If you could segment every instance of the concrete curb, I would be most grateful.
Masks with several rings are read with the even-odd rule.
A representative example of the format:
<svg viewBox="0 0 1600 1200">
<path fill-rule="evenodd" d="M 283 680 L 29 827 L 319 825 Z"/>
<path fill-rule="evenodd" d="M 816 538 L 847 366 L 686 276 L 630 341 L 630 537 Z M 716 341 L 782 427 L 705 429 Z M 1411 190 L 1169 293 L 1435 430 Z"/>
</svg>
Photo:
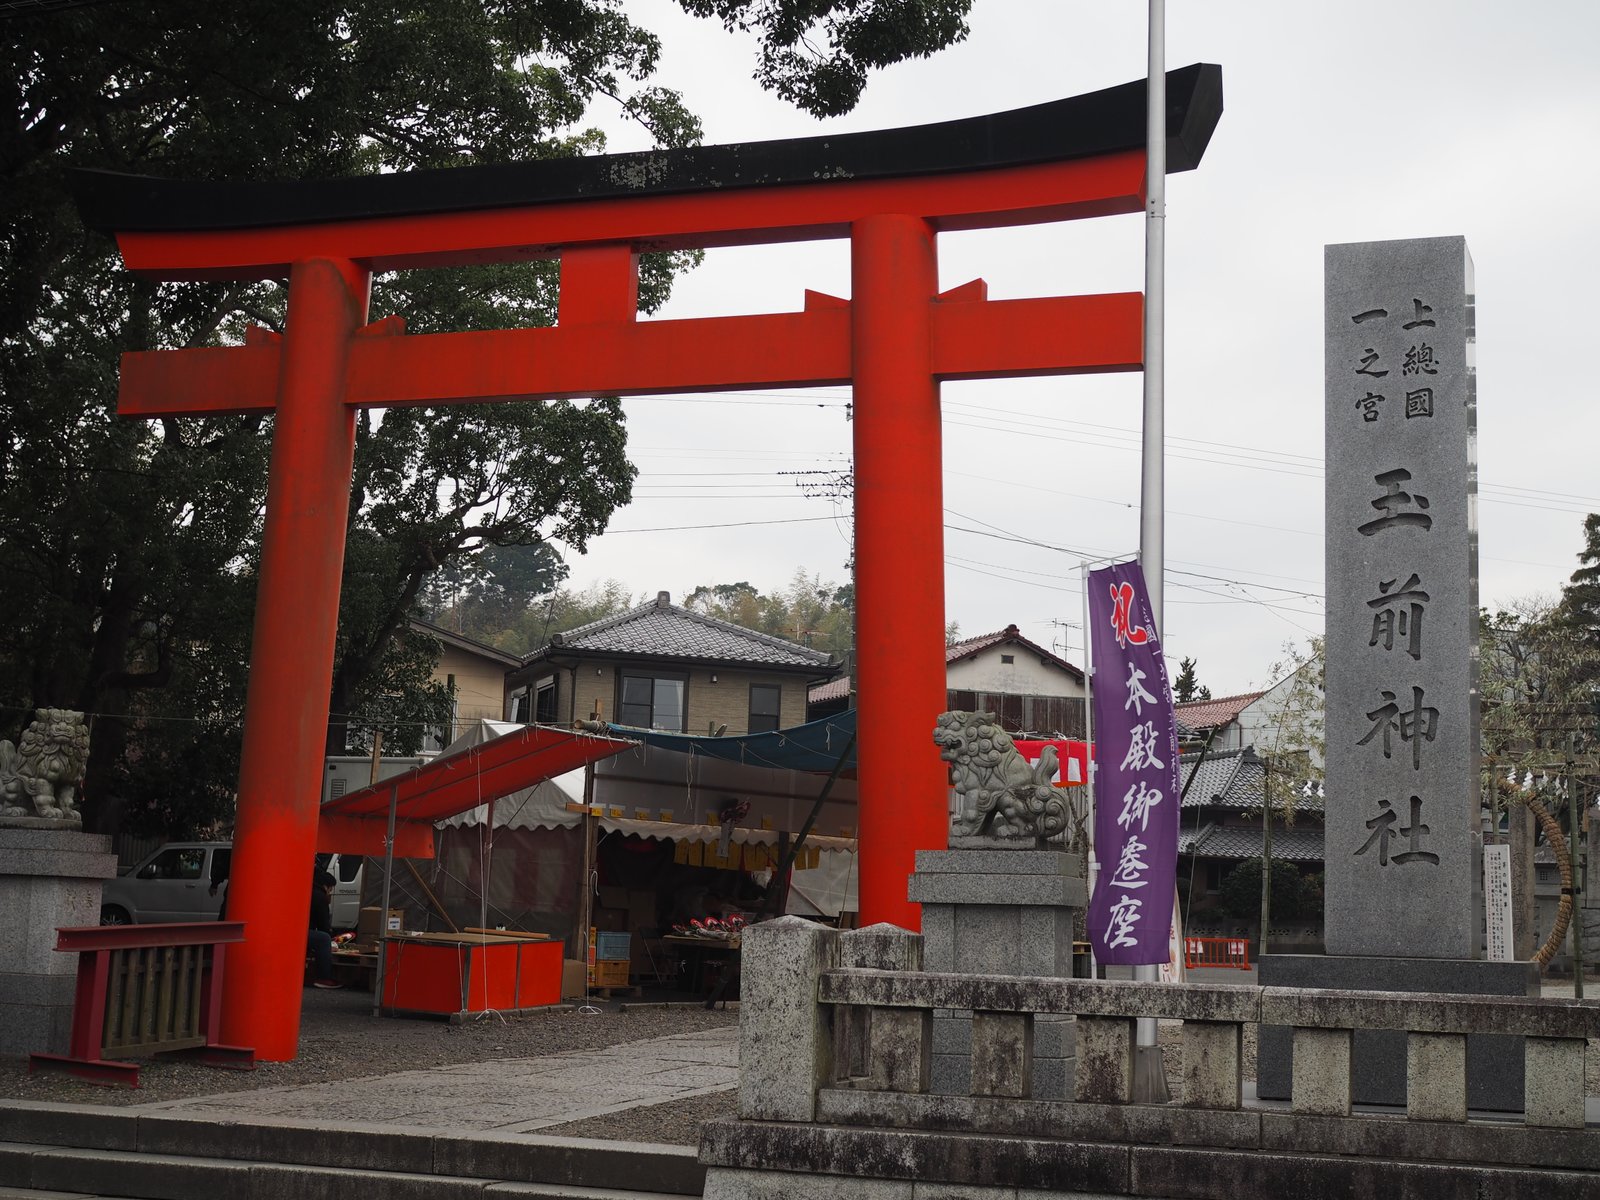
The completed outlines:
<svg viewBox="0 0 1600 1200">
<path fill-rule="evenodd" d="M 0 1187 L 27 1187 L 133 1195 L 214 1197 L 224 1188 L 231 1197 L 336 1195 L 344 1200 L 366 1193 L 369 1176 L 376 1196 L 453 1196 L 458 1188 L 481 1192 L 487 1183 L 543 1184 L 653 1195 L 700 1196 L 705 1174 L 693 1148 L 503 1132 L 481 1133 L 376 1125 L 346 1125 L 290 1120 L 237 1121 L 77 1105 L 0 1101 Z M 428 1180 L 433 1190 L 412 1192 L 413 1180 Z M 154 1170 L 162 1181 L 158 1190 L 144 1177 Z"/>
</svg>

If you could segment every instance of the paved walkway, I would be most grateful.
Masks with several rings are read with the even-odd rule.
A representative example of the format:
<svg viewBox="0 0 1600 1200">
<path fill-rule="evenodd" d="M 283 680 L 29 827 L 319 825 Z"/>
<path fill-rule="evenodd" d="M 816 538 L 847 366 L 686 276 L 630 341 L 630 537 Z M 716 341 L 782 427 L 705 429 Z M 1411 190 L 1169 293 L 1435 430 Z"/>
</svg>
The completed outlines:
<svg viewBox="0 0 1600 1200">
<path fill-rule="evenodd" d="M 340 1123 L 391 1123 L 425 1128 L 525 1133 L 646 1105 L 655 1105 L 737 1087 L 738 1028 L 726 1027 L 538 1058 L 505 1059 L 316 1084 L 273 1088 L 133 1106 L 130 1110 L 240 1121 L 283 1119 Z"/>
</svg>

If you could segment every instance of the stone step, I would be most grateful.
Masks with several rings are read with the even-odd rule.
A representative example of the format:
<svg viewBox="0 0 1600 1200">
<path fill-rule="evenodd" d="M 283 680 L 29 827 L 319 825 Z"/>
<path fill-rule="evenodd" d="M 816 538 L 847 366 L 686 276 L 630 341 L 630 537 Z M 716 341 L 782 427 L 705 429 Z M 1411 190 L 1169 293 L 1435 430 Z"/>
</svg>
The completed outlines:
<svg viewBox="0 0 1600 1200">
<path fill-rule="evenodd" d="M 250 1200 L 282 1196 L 303 1200 L 417 1196 L 437 1200 L 472 1193 L 561 1198 L 666 1197 L 701 1196 L 705 1178 L 694 1148 L 529 1134 L 408 1128 L 400 1125 L 335 1125 L 291 1120 L 244 1122 L 147 1110 L 0 1100 L 0 1187 L 121 1197 Z"/>
<path fill-rule="evenodd" d="M 680 1200 L 681 1193 L 393 1171 L 177 1155 L 0 1143 L 0 1197 L 92 1197 L 117 1200 L 197 1200 L 224 1195 L 234 1200 L 453 1200 L 460 1198 L 515 1197 L 525 1200 Z"/>
</svg>

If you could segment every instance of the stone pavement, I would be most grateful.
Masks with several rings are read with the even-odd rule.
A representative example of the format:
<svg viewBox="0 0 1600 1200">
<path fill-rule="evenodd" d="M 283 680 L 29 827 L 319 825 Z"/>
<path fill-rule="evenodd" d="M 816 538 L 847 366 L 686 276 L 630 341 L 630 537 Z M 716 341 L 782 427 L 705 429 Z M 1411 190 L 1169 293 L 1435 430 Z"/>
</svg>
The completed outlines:
<svg viewBox="0 0 1600 1200">
<path fill-rule="evenodd" d="M 495 1060 L 331 1082 L 245 1091 L 133 1106 L 122 1111 L 247 1122 L 279 1120 L 399 1125 L 443 1130 L 524 1133 L 642 1106 L 659 1104 L 737 1088 L 738 1028 L 728 1027 L 633 1042 L 597 1050 L 573 1051 L 546 1057 Z"/>
</svg>

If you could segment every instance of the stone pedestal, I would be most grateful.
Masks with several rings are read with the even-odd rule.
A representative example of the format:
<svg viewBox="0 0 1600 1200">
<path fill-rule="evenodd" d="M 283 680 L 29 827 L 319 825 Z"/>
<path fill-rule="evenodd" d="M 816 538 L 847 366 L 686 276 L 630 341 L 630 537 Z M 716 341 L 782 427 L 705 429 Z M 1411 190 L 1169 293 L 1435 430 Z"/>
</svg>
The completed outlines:
<svg viewBox="0 0 1600 1200">
<path fill-rule="evenodd" d="M 1088 903 L 1082 857 L 1057 850 L 996 848 L 996 842 L 970 839 L 982 847 L 918 852 L 908 897 L 922 906 L 923 969 L 929 972 L 1058 977 L 1072 976 L 1074 917 Z M 1033 1034 L 1033 1098 L 1070 1100 L 1074 1038 L 1070 1016 L 1036 1016 Z M 972 1015 L 941 1009 L 934 1014 L 932 1085 L 934 1093 L 964 1095 L 970 1092 Z"/>
<path fill-rule="evenodd" d="M 1539 969 L 1531 963 L 1415 958 L 1301 955 L 1266 955 L 1259 961 L 1259 982 L 1266 987 L 1328 988 L 1407 992 L 1434 992 L 1491 996 L 1538 996 Z M 1467 1103 L 1472 1109 L 1506 1111 L 1524 1110 L 1524 1040 L 1515 1036 L 1472 1035 L 1467 1038 Z M 1357 1103 L 1403 1106 L 1406 1102 L 1407 1034 L 1397 1031 L 1356 1030 L 1351 1055 L 1351 1101 Z M 1260 1031 L 1257 1061 L 1257 1093 L 1263 1099 L 1289 1099 L 1292 1056 L 1290 1029 L 1263 1025 Z"/>
<path fill-rule="evenodd" d="M 21 1056 L 32 1052 L 67 1053 L 78 956 L 54 951 L 57 927 L 98 925 L 102 880 L 115 876 L 117 861 L 109 837 L 61 828 L 60 822 L 23 819 L 0 820 L 0 1056 Z"/>
</svg>

